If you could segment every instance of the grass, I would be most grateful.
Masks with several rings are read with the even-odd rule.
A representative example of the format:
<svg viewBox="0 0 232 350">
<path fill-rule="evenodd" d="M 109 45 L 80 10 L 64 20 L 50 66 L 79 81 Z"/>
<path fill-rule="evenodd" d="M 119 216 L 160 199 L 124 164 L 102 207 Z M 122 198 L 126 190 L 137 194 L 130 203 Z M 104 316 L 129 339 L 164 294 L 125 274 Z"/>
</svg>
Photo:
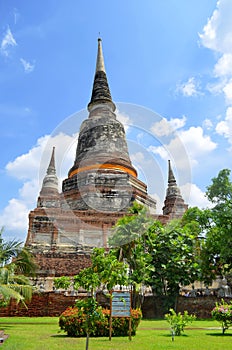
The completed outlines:
<svg viewBox="0 0 232 350">
<path fill-rule="evenodd" d="M 221 329 L 216 321 L 210 320 L 197 320 L 192 323 L 191 327 L 187 327 L 183 335 L 179 337 L 175 337 L 175 341 L 172 342 L 167 322 L 164 320 L 142 320 L 137 331 L 137 335 L 130 341 L 126 338 L 119 337 L 114 338 L 110 341 L 106 338 L 91 338 L 89 348 L 91 350 L 159 350 L 167 350 L 171 349 L 186 350 L 231 350 L 232 346 L 232 330 L 228 329 L 223 337 Z M 85 349 L 85 338 L 69 338 L 63 333 L 59 333 L 58 318 L 52 317 L 35 318 L 19 317 L 5 318 L 0 318 L 0 329 L 4 329 L 6 334 L 10 335 L 8 339 L 2 344 L 1 349 L 14 350 L 58 350 Z"/>
</svg>

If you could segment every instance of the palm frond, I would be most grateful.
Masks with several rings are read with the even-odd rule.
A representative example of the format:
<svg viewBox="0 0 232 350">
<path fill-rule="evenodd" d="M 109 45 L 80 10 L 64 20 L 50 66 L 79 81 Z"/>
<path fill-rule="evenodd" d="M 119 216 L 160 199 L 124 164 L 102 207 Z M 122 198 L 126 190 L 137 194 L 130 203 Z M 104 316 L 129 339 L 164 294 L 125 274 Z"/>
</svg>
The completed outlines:
<svg viewBox="0 0 232 350">
<path fill-rule="evenodd" d="M 22 296 L 17 290 L 13 289 L 12 289 L 11 285 L 8 285 L 0 284 L 0 299 L 8 301 L 10 301 L 11 298 L 16 300 L 17 303 L 24 300 L 23 294 Z"/>
<path fill-rule="evenodd" d="M 24 247 L 13 261 L 15 265 L 16 269 L 15 272 L 19 274 L 23 274 L 27 276 L 35 276 L 36 272 L 36 271 L 38 268 L 34 260 L 34 258 L 30 251 L 29 252 L 28 248 Z"/>
</svg>

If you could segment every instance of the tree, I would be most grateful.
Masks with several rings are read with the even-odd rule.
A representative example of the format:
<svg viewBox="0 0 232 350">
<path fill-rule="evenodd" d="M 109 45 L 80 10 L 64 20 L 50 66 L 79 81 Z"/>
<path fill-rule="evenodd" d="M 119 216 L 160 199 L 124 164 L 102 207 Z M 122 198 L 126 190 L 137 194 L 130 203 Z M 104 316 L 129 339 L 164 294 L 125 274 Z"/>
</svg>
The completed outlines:
<svg viewBox="0 0 232 350">
<path fill-rule="evenodd" d="M 227 272 L 232 269 L 232 258 L 231 254 L 232 246 L 232 183 L 230 179 L 230 169 L 222 169 L 218 174 L 218 176 L 212 179 L 212 184 L 207 187 L 206 196 L 211 201 L 214 206 L 211 210 L 212 214 L 213 225 L 206 235 L 206 243 L 207 249 L 213 257 L 215 266 L 217 268 L 217 272 L 223 274 Z"/>
<path fill-rule="evenodd" d="M 214 258 L 215 258 L 214 250 L 210 248 L 206 239 L 207 235 L 209 236 L 210 232 L 213 233 L 215 229 L 215 225 L 212 212 L 210 209 L 204 209 L 202 210 L 196 207 L 188 209 L 183 216 L 181 220 L 181 225 L 191 231 L 195 235 L 196 239 L 196 244 L 195 259 L 198 261 L 200 270 L 198 276 L 198 280 L 203 281 L 207 284 L 211 284 L 213 279 L 215 279 L 217 272 L 215 268 Z"/>
<path fill-rule="evenodd" d="M 187 285 L 193 282 L 197 279 L 199 272 L 199 265 L 196 256 L 196 234 L 191 231 L 188 227 L 182 226 L 181 221 L 177 220 L 173 220 L 164 227 L 160 222 L 156 221 L 148 230 L 146 237 L 146 251 L 151 257 L 151 261 L 153 268 L 150 275 L 149 283 L 156 295 L 175 296 L 179 294 L 180 285 Z"/>
<path fill-rule="evenodd" d="M 74 276 L 74 288 L 77 289 L 80 287 L 82 287 L 91 293 L 92 297 L 98 288 L 105 288 L 109 291 L 116 285 L 127 285 L 127 272 L 126 267 L 124 263 L 118 261 L 114 253 L 110 251 L 108 252 L 103 248 L 94 248 L 91 258 L 92 265 L 91 266 L 80 271 L 78 275 Z"/>
<path fill-rule="evenodd" d="M 22 302 L 25 306 L 25 301 L 31 299 L 33 288 L 30 283 L 29 279 L 24 273 L 28 275 L 35 270 L 35 265 L 31 258 L 30 254 L 27 250 L 23 248 L 22 243 L 14 240 L 6 242 L 2 239 L 3 227 L 0 231 L 0 294 L 1 296 L 0 301 L 0 305 L 4 306 L 8 304 L 11 298 L 15 299 L 18 302 Z"/>
<path fill-rule="evenodd" d="M 113 228 L 111 236 L 109 238 L 109 247 L 118 249 L 119 256 L 119 260 L 123 261 L 122 260 L 130 255 L 130 251 L 133 246 L 133 242 L 142 236 L 146 232 L 148 228 L 152 223 L 153 221 L 149 215 L 146 208 L 142 205 L 134 201 L 132 208 L 131 206 L 128 210 L 128 214 L 119 219 L 116 224 Z"/>
<path fill-rule="evenodd" d="M 108 252 L 103 248 L 94 248 L 91 257 L 92 262 L 91 266 L 80 271 L 78 275 L 74 276 L 74 289 L 78 290 L 81 287 L 88 291 L 92 295 L 87 300 L 78 302 L 76 306 L 81 305 L 84 310 L 86 317 L 84 324 L 87 336 L 86 339 L 86 350 L 88 350 L 89 344 L 89 338 L 96 326 L 96 321 L 100 319 L 100 315 L 97 311 L 97 304 L 95 298 L 96 289 L 106 287 L 109 291 L 116 285 L 127 285 L 127 272 L 125 264 L 118 261 L 116 257 L 112 252 Z M 55 287 L 67 289 L 72 283 L 70 279 L 63 276 L 64 277 L 59 277 L 54 280 Z"/>
<path fill-rule="evenodd" d="M 94 248 L 91 257 L 91 266 L 82 270 L 76 275 L 73 278 L 73 282 L 74 289 L 78 290 L 81 287 L 90 293 L 93 298 L 98 288 L 106 289 L 105 288 L 109 291 L 116 285 L 128 285 L 128 279 L 126 266 L 123 262 L 119 262 L 113 251 L 108 252 L 103 248 Z M 62 276 L 54 279 L 54 283 L 56 288 L 68 289 L 71 285 L 72 281 L 70 277 Z"/>
<path fill-rule="evenodd" d="M 210 284 L 217 275 L 223 275 L 232 270 L 232 258 L 231 254 L 232 246 L 232 183 L 230 179 L 230 170 L 224 169 L 219 172 L 217 176 L 212 179 L 212 183 L 207 187 L 206 194 L 207 198 L 212 204 L 212 208 L 201 210 L 198 208 L 191 208 L 187 210 L 182 219 L 182 224 L 192 229 L 198 237 L 197 240 L 198 241 L 197 246 L 199 262 L 201 269 L 199 279 L 208 284 Z"/>
<path fill-rule="evenodd" d="M 128 265 L 129 273 L 129 283 L 132 287 L 133 295 L 133 307 L 140 306 L 140 301 L 138 297 L 138 289 L 142 284 L 146 284 L 146 281 L 149 275 L 149 270 L 153 267 L 149 264 L 150 256 L 146 253 L 144 243 L 144 235 L 153 221 L 144 206 L 136 202 L 134 202 L 132 207 L 128 209 L 128 214 L 118 220 L 112 232 L 112 235 L 109 239 L 109 244 L 111 248 L 114 248 L 114 251 L 119 261 L 124 261 Z"/>
<path fill-rule="evenodd" d="M 160 296 L 178 296 L 180 285 L 185 285 L 193 282 L 199 274 L 199 262 L 197 258 L 197 246 L 198 242 L 197 238 L 201 229 L 196 225 L 195 229 L 190 225 L 189 220 L 184 224 L 179 220 L 174 220 L 165 226 L 149 217 L 143 207 L 134 215 L 128 215 L 124 217 L 117 222 L 112 240 L 123 244 L 117 248 L 117 255 L 119 259 L 124 259 L 129 266 L 130 275 L 129 280 L 133 287 L 133 293 L 135 298 L 136 286 L 143 284 L 147 286 L 151 286 L 154 293 Z M 131 239 L 127 241 L 123 237 L 130 237 Z"/>
<path fill-rule="evenodd" d="M 212 178 L 212 184 L 207 187 L 206 195 L 209 200 L 217 205 L 228 203 L 228 202 L 231 203 L 232 197 L 232 183 L 230 179 L 230 175 L 231 171 L 228 169 L 224 169 L 219 172 L 217 177 Z"/>
</svg>

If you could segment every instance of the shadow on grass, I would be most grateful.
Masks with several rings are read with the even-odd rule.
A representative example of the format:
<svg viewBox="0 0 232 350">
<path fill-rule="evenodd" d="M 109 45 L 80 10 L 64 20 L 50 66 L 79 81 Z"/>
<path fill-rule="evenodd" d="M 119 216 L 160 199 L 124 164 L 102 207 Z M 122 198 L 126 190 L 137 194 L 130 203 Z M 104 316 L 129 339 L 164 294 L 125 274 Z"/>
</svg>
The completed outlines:
<svg viewBox="0 0 232 350">
<path fill-rule="evenodd" d="M 5 330 L 14 328 L 14 326 L 4 325 L 0 325 L 0 330 Z"/>
<path fill-rule="evenodd" d="M 86 339 L 86 337 L 74 337 L 68 336 L 64 334 L 53 334 L 55 335 L 51 335 L 51 337 L 58 338 L 77 339 Z M 90 341 L 92 339 L 96 339 L 100 342 L 110 342 L 109 337 L 90 337 Z M 112 340 L 118 338 L 116 339 L 120 339 L 124 342 L 126 340 L 128 340 L 128 337 L 118 337 L 118 336 L 116 337 L 112 337 Z M 132 338 L 133 340 L 133 337 Z"/>
<path fill-rule="evenodd" d="M 187 338 L 190 336 L 186 334 L 181 334 L 183 335 L 173 337 L 176 339 L 184 337 Z M 160 333 L 160 336 L 164 337 L 168 338 L 166 337 L 172 338 L 172 335 L 168 334 L 162 335 L 164 334 L 161 335 Z"/>
<path fill-rule="evenodd" d="M 218 333 L 207 333 L 205 334 L 209 336 L 222 337 L 232 337 L 232 334 L 224 333 L 226 334 Z"/>
<path fill-rule="evenodd" d="M 68 337 L 67 335 L 63 334 L 53 334 L 55 335 L 51 335 L 51 337 L 58 338 L 71 338 L 78 339 L 78 337 Z"/>
</svg>

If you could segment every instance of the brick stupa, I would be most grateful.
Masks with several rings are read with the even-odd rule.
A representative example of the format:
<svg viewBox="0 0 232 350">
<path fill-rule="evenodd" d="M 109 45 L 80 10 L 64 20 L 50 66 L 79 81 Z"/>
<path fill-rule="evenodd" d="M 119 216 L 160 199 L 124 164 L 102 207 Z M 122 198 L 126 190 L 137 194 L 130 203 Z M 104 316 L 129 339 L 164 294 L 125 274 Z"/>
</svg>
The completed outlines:
<svg viewBox="0 0 232 350">
<path fill-rule="evenodd" d="M 68 178 L 63 181 L 62 192 L 59 194 L 55 165 L 55 149 L 53 148 L 51 159 L 42 186 L 37 202 L 37 206 L 29 215 L 29 228 L 26 243 L 35 257 L 39 267 L 38 278 L 50 278 L 63 275 L 75 275 L 83 268 L 89 265 L 89 255 L 93 247 L 107 247 L 107 238 L 111 228 L 119 218 L 126 214 L 128 209 L 135 200 L 147 207 L 151 214 L 155 214 L 156 206 L 156 201 L 147 194 L 147 185 L 138 179 L 136 170 L 131 163 L 123 124 L 117 120 L 115 112 L 116 108 L 111 96 L 106 74 L 103 56 L 101 39 L 98 39 L 98 48 L 96 68 L 91 99 L 88 105 L 89 117 L 81 124 L 74 163 L 68 174 Z M 169 180 L 163 215 L 153 215 L 162 222 L 167 222 L 170 218 L 179 217 L 183 214 L 187 207 L 182 198 L 169 163 Z"/>
</svg>

